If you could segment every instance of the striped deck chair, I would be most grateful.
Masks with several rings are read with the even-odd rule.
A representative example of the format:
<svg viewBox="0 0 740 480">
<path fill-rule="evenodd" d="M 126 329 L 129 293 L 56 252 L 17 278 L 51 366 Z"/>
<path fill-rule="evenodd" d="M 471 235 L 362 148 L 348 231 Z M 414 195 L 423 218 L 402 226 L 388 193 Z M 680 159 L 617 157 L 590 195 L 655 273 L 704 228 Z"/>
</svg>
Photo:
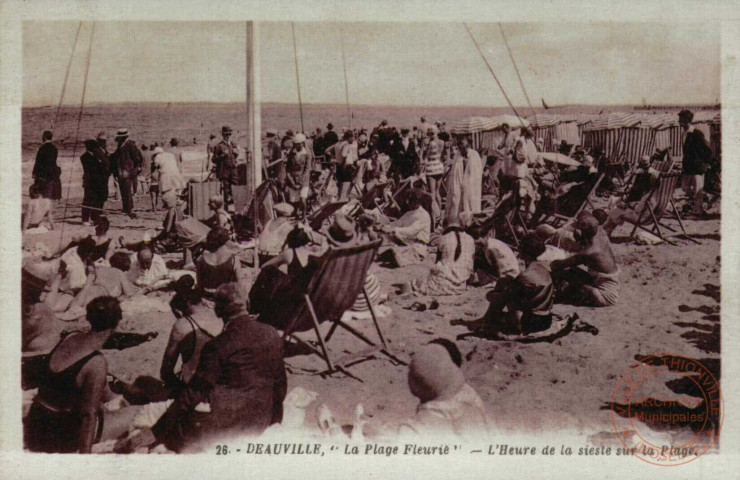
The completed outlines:
<svg viewBox="0 0 740 480">
<path fill-rule="evenodd" d="M 559 211 L 558 199 L 556 197 L 554 211 L 545 220 L 551 218 L 550 223 L 555 227 L 569 222 L 576 218 L 584 209 L 588 204 L 593 210 L 594 206 L 591 202 L 591 198 L 594 194 L 605 177 L 605 174 L 601 173 L 597 180 L 587 194 L 579 207 L 572 215 L 566 215 Z"/>
<path fill-rule="evenodd" d="M 666 217 L 668 213 L 668 207 L 670 206 L 682 232 L 683 237 L 695 243 L 700 244 L 699 242 L 688 235 L 684 227 L 680 214 L 673 201 L 674 192 L 681 177 L 681 172 L 665 172 L 660 175 L 641 211 L 631 233 L 632 238 L 639 228 L 653 234 L 657 234 L 663 241 L 675 245 L 675 243 L 667 239 L 659 227 L 663 227 L 673 232 L 678 231 L 660 221 Z M 647 228 L 652 225 L 651 229 Z"/>
<path fill-rule="evenodd" d="M 322 259 L 322 265 L 314 275 L 310 282 L 302 302 L 289 322 L 283 333 L 284 340 L 292 339 L 305 346 L 318 355 L 327 363 L 327 373 L 340 371 L 346 375 L 361 381 L 358 377 L 349 372 L 348 366 L 373 357 L 378 353 L 382 353 L 398 364 L 407 364 L 390 352 L 367 292 L 364 287 L 368 270 L 383 240 L 377 240 L 367 244 L 333 249 L 327 252 Z M 359 294 L 363 294 L 368 305 L 380 344 L 374 342 L 356 328 L 341 321 L 342 315 L 356 303 Z M 367 344 L 369 348 L 334 359 L 327 345 L 339 326 Z M 301 339 L 296 333 L 314 330 L 318 344 Z M 319 324 L 326 321 L 333 323 L 325 337 L 320 333 Z"/>
</svg>

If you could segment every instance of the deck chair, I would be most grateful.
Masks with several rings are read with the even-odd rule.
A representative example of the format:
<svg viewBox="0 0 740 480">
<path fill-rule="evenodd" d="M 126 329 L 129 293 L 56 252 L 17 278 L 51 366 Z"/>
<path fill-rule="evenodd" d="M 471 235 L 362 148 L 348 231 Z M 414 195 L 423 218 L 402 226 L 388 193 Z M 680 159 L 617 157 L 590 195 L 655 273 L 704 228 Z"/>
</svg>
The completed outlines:
<svg viewBox="0 0 740 480">
<path fill-rule="evenodd" d="M 310 282 L 302 302 L 289 322 L 283 333 L 283 340 L 292 339 L 305 346 L 318 355 L 327 363 L 327 373 L 339 371 L 350 377 L 361 380 L 349 372 L 348 365 L 374 357 L 376 353 L 382 353 L 398 364 L 407 364 L 390 352 L 373 307 L 364 286 L 367 272 L 383 240 L 377 240 L 367 244 L 334 249 L 330 249 L 322 259 L 322 265 L 316 272 Z M 369 306 L 373 322 L 380 344 L 373 341 L 355 328 L 342 321 L 341 317 L 356 301 L 361 292 Z M 369 345 L 367 349 L 338 358 L 333 357 L 326 345 L 339 326 Z M 314 330 L 319 347 L 295 335 L 296 332 L 304 332 Z M 321 335 L 319 324 L 326 321 L 333 322 L 325 338 Z"/>
<path fill-rule="evenodd" d="M 577 210 L 571 215 L 564 214 L 559 209 L 559 198 L 555 198 L 555 207 L 553 212 L 549 216 L 545 218 L 545 223 L 551 217 L 550 223 L 555 227 L 569 222 L 577 217 L 587 205 L 593 209 L 594 207 L 591 201 L 591 198 L 594 194 L 605 177 L 605 174 L 601 173 L 597 180 L 585 196 Z"/>
<path fill-rule="evenodd" d="M 683 237 L 695 243 L 700 244 L 700 242 L 688 235 L 684 227 L 681 216 L 673 201 L 674 192 L 681 177 L 681 172 L 669 172 L 665 173 L 661 173 L 653 188 L 649 194 L 649 196 L 638 216 L 636 222 L 629 222 L 635 224 L 631 234 L 633 238 L 638 228 L 657 235 L 664 241 L 673 245 L 676 244 L 666 238 L 660 228 L 663 227 L 673 232 L 678 232 L 666 224 L 659 222 L 666 217 L 668 207 L 670 206 L 682 232 Z M 652 225 L 651 229 L 647 228 Z"/>
</svg>

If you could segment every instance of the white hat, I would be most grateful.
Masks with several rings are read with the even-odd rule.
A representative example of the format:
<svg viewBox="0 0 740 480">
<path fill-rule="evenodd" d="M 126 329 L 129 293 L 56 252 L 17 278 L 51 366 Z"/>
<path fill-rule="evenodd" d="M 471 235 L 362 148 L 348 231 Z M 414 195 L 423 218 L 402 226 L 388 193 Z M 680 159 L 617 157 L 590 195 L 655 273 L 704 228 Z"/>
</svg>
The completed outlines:
<svg viewBox="0 0 740 480">
<path fill-rule="evenodd" d="M 129 129 L 123 128 L 122 128 L 117 131 L 116 138 L 125 137 L 126 137 L 129 135 L 128 130 Z"/>
<path fill-rule="evenodd" d="M 295 135 L 294 139 L 294 143 L 305 143 L 306 139 L 306 137 L 304 134 L 300 133 L 299 133 Z"/>
<path fill-rule="evenodd" d="M 294 207 L 287 203 L 277 203 L 273 208 L 277 215 L 280 216 L 288 217 L 292 215 L 294 211 Z"/>
<path fill-rule="evenodd" d="M 156 146 L 153 152 L 153 156 L 154 155 L 161 153 L 164 153 L 164 149 L 160 146 Z"/>
</svg>

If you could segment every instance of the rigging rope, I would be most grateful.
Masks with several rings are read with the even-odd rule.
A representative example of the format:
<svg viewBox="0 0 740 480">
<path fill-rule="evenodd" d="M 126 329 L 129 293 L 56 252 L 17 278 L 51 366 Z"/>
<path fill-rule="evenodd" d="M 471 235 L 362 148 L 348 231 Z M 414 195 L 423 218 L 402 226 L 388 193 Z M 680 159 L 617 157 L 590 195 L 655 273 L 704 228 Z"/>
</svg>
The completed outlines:
<svg viewBox="0 0 740 480">
<path fill-rule="evenodd" d="M 347 111 L 349 122 L 349 129 L 352 130 L 352 115 L 350 107 L 349 98 L 348 87 L 347 72 L 346 65 L 345 50 L 342 30 L 340 27 L 339 31 L 340 37 L 340 43 L 343 69 L 345 89 L 345 99 Z"/>
<path fill-rule="evenodd" d="M 305 132 L 303 112 L 301 96 L 301 91 L 298 62 L 296 41 L 295 30 L 295 26 L 294 22 L 291 22 L 292 36 L 294 52 L 294 56 L 296 77 L 298 96 L 301 126 L 301 132 Z"/>
<path fill-rule="evenodd" d="M 505 45 L 510 58 L 517 75 L 518 80 L 523 93 L 525 97 L 530 110 L 533 116 L 535 113 L 533 107 L 523 83 L 520 73 L 510 48 L 505 34 L 501 23 L 498 23 L 499 28 Z"/>
<path fill-rule="evenodd" d="M 75 161 L 80 128 L 81 121 L 83 113 L 86 93 L 90 63 L 92 52 L 93 42 L 95 30 L 95 22 L 93 22 L 90 37 L 88 53 L 86 60 L 85 74 L 83 80 L 83 87 L 77 121 L 76 131 L 73 146 L 72 160 L 67 185 L 67 191 L 62 218 L 66 218 L 67 209 L 69 201 L 69 197 L 71 189 L 72 174 L 74 170 Z M 59 245 L 59 249 L 61 249 L 63 238 L 65 222 L 61 222 L 61 227 Z"/>
<path fill-rule="evenodd" d="M 72 63 L 76 50 L 81 29 L 82 25 L 82 22 L 79 22 L 74 41 L 73 46 L 68 63 L 66 68 L 62 90 L 60 95 L 60 99 L 55 116 L 53 118 L 49 129 L 53 132 L 56 123 L 59 117 L 68 82 L 69 75 L 71 68 Z"/>
<path fill-rule="evenodd" d="M 521 117 L 513 105 L 505 91 L 502 85 L 498 79 L 491 66 L 483 53 L 479 45 L 468 26 L 465 22 L 463 24 L 468 33 L 476 48 L 489 70 L 500 89 L 510 107 L 520 121 L 522 121 Z"/>
</svg>

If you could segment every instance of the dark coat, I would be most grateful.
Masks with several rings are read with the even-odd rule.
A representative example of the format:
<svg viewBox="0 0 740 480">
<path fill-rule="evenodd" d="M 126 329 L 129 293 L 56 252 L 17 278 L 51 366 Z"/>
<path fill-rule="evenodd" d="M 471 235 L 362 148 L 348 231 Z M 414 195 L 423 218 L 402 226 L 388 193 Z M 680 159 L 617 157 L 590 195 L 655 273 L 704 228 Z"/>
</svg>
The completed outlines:
<svg viewBox="0 0 740 480">
<path fill-rule="evenodd" d="M 107 189 L 108 181 L 110 174 L 110 166 L 107 152 L 94 141 L 91 141 L 86 151 L 80 158 L 83 169 L 83 188 L 92 188 L 98 190 Z"/>
<path fill-rule="evenodd" d="M 323 154 L 323 151 L 340 141 L 336 132 L 332 130 L 328 130 L 323 136 L 321 143 L 323 150 L 321 150 L 321 154 Z"/>
<path fill-rule="evenodd" d="M 419 163 L 419 157 L 415 142 L 414 140 L 409 137 L 409 141 L 408 145 L 405 149 L 403 145 L 402 137 L 398 136 L 394 140 L 391 146 L 390 156 L 392 160 L 393 164 L 405 171 L 409 169 L 413 170 L 414 166 Z"/>
<path fill-rule="evenodd" d="M 131 179 L 135 179 L 139 172 L 144 161 L 142 153 L 136 145 L 134 141 L 127 139 L 123 144 L 116 149 L 110 156 L 110 166 L 112 174 L 118 178 Z"/>
<path fill-rule="evenodd" d="M 287 380 L 283 358 L 281 337 L 273 327 L 258 322 L 245 312 L 234 317 L 227 323 L 222 333 L 203 348 L 195 375 L 152 429 L 156 438 L 172 449 L 179 450 L 202 439 L 216 435 L 221 436 L 228 434 L 261 434 L 270 424 L 282 422 L 282 403 L 287 393 Z M 211 414 L 199 415 L 193 410 L 201 401 L 210 401 Z"/>
<path fill-rule="evenodd" d="M 58 149 L 50 142 L 46 142 L 42 144 L 37 152 L 33 171 L 33 175 L 36 179 L 43 180 L 52 180 L 59 177 L 59 171 L 57 165 Z"/>
<path fill-rule="evenodd" d="M 708 163 L 711 161 L 712 153 L 703 133 L 696 128 L 695 130 L 686 134 L 683 147 L 683 174 L 688 175 L 701 175 L 706 172 Z"/>
</svg>

